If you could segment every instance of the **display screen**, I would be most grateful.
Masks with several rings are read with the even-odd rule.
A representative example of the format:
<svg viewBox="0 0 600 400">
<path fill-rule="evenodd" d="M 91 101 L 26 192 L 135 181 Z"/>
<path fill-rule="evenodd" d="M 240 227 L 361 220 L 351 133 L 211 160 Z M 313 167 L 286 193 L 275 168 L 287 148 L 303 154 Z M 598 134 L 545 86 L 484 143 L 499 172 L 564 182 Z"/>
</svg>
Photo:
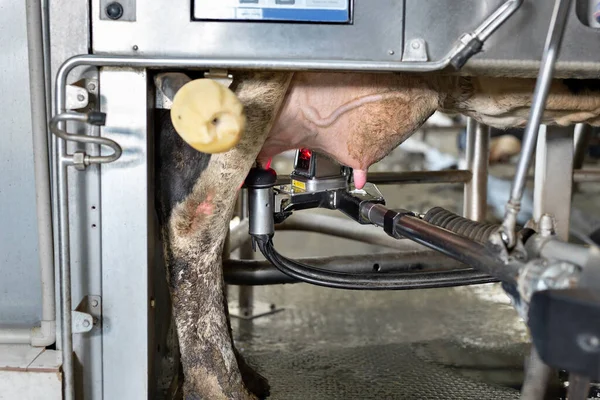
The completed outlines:
<svg viewBox="0 0 600 400">
<path fill-rule="evenodd" d="M 351 0 L 193 0 L 193 15 L 196 20 L 254 20 L 293 22 L 347 23 L 351 22 L 350 7 Z"/>
</svg>

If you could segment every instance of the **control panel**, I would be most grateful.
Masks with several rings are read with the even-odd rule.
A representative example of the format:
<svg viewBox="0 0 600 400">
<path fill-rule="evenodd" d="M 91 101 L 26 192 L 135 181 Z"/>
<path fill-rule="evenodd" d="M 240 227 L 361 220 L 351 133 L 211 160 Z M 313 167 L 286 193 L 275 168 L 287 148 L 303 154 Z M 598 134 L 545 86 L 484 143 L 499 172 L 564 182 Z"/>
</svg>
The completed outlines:
<svg viewBox="0 0 600 400">
<path fill-rule="evenodd" d="M 299 22 L 330 23 L 347 24 L 351 23 L 351 8 L 352 0 L 193 0 L 193 16 L 195 20 L 203 20 L 242 21 L 247 20 L 260 21 Z"/>
</svg>

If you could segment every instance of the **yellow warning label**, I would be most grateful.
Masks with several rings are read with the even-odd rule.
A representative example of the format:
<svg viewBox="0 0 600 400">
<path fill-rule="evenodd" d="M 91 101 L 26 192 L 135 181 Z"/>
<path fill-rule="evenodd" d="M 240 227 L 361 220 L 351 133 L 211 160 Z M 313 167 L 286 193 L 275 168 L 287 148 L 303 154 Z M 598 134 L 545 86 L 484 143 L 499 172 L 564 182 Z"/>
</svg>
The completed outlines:
<svg viewBox="0 0 600 400">
<path fill-rule="evenodd" d="M 302 190 L 306 190 L 306 184 L 303 182 L 295 180 L 292 180 L 292 186 L 298 188 Z"/>
</svg>

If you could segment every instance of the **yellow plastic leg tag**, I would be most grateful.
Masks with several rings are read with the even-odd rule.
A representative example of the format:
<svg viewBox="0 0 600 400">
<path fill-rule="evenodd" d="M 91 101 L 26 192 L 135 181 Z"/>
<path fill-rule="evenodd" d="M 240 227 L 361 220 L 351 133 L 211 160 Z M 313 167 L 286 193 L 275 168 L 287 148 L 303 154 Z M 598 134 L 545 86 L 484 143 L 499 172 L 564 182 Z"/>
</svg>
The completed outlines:
<svg viewBox="0 0 600 400">
<path fill-rule="evenodd" d="M 186 84 L 175 94 L 171 111 L 171 119 L 177 133 L 191 146 L 201 152 L 210 154 L 226 152 L 236 146 L 240 140 L 244 130 L 246 121 L 242 104 L 237 97 L 231 90 L 211 79 L 197 79 Z"/>
</svg>

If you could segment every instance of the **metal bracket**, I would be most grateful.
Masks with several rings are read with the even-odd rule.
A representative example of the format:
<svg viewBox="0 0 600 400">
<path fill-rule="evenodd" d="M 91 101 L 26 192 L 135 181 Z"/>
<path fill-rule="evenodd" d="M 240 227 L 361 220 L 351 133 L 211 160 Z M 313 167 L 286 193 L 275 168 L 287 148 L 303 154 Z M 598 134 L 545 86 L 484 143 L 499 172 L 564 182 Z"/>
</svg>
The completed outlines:
<svg viewBox="0 0 600 400">
<path fill-rule="evenodd" d="M 72 319 L 73 333 L 81 333 L 88 332 L 94 329 L 100 328 L 102 317 L 101 296 L 89 295 L 84 297 L 72 313 Z"/>
<path fill-rule="evenodd" d="M 81 87 L 73 85 L 66 85 L 66 108 L 69 110 L 78 110 L 87 107 L 89 100 L 89 95 L 87 90 Z"/>
<path fill-rule="evenodd" d="M 275 304 L 271 304 L 257 301 L 253 302 L 252 306 L 248 308 L 241 308 L 236 300 L 228 303 L 229 315 L 233 317 L 244 320 L 251 320 L 270 315 L 280 312 L 284 310 L 284 308 L 278 308 Z"/>
<path fill-rule="evenodd" d="M 403 62 L 425 62 L 429 61 L 427 50 L 427 42 L 423 39 L 417 38 L 411 40 L 405 48 L 402 59 Z"/>
<path fill-rule="evenodd" d="M 211 69 L 203 75 L 205 78 L 214 80 L 219 83 L 228 88 L 232 85 L 233 81 L 233 75 L 229 73 L 226 69 Z"/>
<path fill-rule="evenodd" d="M 72 311 L 72 331 L 75 335 L 75 333 L 83 333 L 91 331 L 93 327 L 93 320 L 92 316 L 86 313 L 81 312 L 77 311 Z"/>
</svg>

